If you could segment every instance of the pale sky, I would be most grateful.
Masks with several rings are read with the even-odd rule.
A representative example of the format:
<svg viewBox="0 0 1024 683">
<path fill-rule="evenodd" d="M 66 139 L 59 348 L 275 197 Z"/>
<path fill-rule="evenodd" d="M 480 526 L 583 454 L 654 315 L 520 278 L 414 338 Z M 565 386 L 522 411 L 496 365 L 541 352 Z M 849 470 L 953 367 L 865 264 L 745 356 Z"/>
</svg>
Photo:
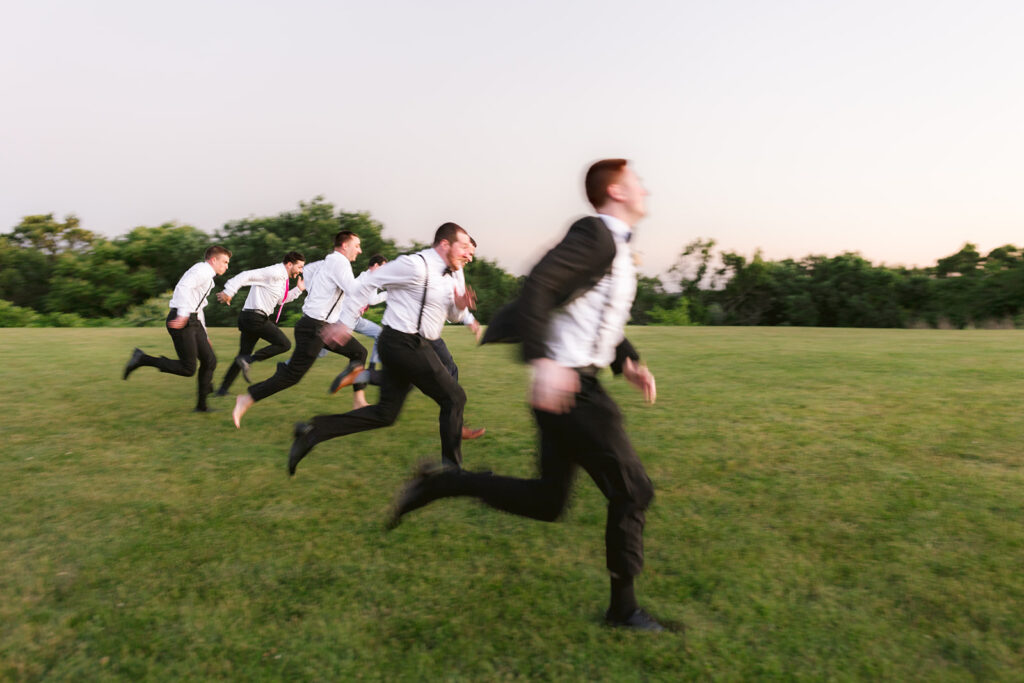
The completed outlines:
<svg viewBox="0 0 1024 683">
<path fill-rule="evenodd" d="M 173 220 L 213 233 L 229 220 L 281 213 L 319 194 L 345 211 L 369 211 L 397 242 L 427 241 L 441 221 L 457 221 L 480 242 L 479 253 L 518 275 L 561 236 L 572 219 L 589 211 L 581 187 L 586 166 L 601 157 L 629 157 L 652 194 L 636 238 L 647 275 L 662 274 L 689 240 L 702 236 L 748 256 L 759 248 L 771 259 L 856 251 L 876 263 L 928 266 L 972 240 L 983 252 L 1007 243 L 1024 244 L 1024 2 L 1013 0 L 685 1 L 521 0 L 512 4 L 463 0 L 281 0 L 142 2 L 135 0 L 4 0 L 0 19 L 0 232 L 9 232 L 25 214 L 76 213 L 86 229 L 111 236 Z"/>
</svg>

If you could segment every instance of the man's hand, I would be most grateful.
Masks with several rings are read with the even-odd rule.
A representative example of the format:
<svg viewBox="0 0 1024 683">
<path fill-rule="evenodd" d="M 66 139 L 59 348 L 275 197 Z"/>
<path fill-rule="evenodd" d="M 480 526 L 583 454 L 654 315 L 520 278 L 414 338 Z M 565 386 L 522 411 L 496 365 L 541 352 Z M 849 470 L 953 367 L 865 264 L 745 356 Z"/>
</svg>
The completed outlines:
<svg viewBox="0 0 1024 683">
<path fill-rule="evenodd" d="M 187 324 L 189 320 L 189 316 L 179 316 L 168 322 L 167 325 L 169 328 L 176 329 L 180 329 L 184 328 Z"/>
<path fill-rule="evenodd" d="M 469 326 L 475 337 L 475 342 L 479 343 L 483 331 L 481 325 L 478 320 L 474 320 Z"/>
<path fill-rule="evenodd" d="M 477 297 L 475 292 L 471 287 L 467 285 L 466 290 L 463 294 L 455 293 L 455 303 L 457 308 L 475 310 Z"/>
<path fill-rule="evenodd" d="M 580 389 L 579 376 L 573 369 L 559 365 L 553 360 L 544 358 L 531 361 L 533 376 L 530 398 L 530 402 L 533 407 L 544 412 L 560 414 L 571 410 L 575 402 L 575 395 Z"/>
<path fill-rule="evenodd" d="M 339 346 L 346 344 L 351 338 L 351 330 L 341 322 L 337 322 L 323 327 L 320 332 L 321 337 L 325 343 L 331 344 Z"/>
<path fill-rule="evenodd" d="M 642 391 L 646 402 L 653 404 L 656 398 L 656 383 L 653 375 L 646 366 L 637 363 L 631 359 L 627 358 L 623 365 L 623 374 L 625 379 Z"/>
<path fill-rule="evenodd" d="M 216 297 L 222 304 L 230 304 L 231 300 L 232 300 L 232 296 L 228 295 L 223 291 L 216 293 Z"/>
<path fill-rule="evenodd" d="M 297 281 L 297 288 L 301 291 L 307 291 L 304 283 L 304 279 L 301 273 L 298 274 L 296 279 Z"/>
</svg>

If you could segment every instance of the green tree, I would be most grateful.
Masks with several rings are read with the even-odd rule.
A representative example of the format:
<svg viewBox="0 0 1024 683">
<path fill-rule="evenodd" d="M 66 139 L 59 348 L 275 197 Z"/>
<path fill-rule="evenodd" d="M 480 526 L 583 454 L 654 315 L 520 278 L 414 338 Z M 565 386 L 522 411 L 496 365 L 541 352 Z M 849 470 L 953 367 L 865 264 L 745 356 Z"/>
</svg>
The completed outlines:
<svg viewBox="0 0 1024 683">
<path fill-rule="evenodd" d="M 19 225 L 15 227 L 10 235 L 11 241 L 17 246 L 38 251 L 52 258 L 67 252 L 78 252 L 87 248 L 97 237 L 91 232 L 81 228 L 79 219 L 74 214 L 66 216 L 63 223 L 56 220 L 53 213 L 25 216 Z"/>
</svg>

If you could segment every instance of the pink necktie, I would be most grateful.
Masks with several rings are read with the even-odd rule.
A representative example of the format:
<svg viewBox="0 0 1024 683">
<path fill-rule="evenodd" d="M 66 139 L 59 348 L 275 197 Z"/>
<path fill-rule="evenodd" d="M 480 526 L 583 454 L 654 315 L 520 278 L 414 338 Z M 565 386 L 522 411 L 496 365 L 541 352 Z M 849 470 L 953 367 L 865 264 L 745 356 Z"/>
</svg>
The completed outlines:
<svg viewBox="0 0 1024 683">
<path fill-rule="evenodd" d="M 286 277 L 285 292 L 284 297 L 281 303 L 275 319 L 275 323 L 279 322 L 282 311 L 288 296 L 290 280 Z"/>
</svg>

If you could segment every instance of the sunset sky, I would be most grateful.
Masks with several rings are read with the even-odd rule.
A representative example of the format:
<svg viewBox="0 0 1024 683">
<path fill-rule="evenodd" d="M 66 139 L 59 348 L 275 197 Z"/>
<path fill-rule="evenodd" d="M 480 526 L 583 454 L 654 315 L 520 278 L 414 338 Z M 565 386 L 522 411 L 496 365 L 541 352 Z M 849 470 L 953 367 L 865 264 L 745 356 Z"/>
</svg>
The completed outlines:
<svg viewBox="0 0 1024 683">
<path fill-rule="evenodd" d="M 556 0 L 495 3 L 454 0 L 352 2 L 320 0 L 150 3 L 117 0 L 5 2 L 0 34 L 0 231 L 9 232 L 25 214 L 75 213 L 87 229 L 110 236 L 174 220 L 213 233 L 228 220 L 286 212 L 319 194 L 346 211 L 369 211 L 395 241 L 427 240 L 441 221 L 458 221 L 481 243 L 478 253 L 519 274 L 587 208 L 581 178 L 590 161 L 609 156 L 630 158 L 650 191 L 649 214 L 636 233 L 647 275 L 661 274 L 694 237 L 714 238 L 721 248 L 775 259 L 855 251 L 877 263 L 929 266 L 970 240 L 986 251 L 1006 243 L 1024 244 L 1024 3 L 1012 1 L 644 1 Z"/>
</svg>

